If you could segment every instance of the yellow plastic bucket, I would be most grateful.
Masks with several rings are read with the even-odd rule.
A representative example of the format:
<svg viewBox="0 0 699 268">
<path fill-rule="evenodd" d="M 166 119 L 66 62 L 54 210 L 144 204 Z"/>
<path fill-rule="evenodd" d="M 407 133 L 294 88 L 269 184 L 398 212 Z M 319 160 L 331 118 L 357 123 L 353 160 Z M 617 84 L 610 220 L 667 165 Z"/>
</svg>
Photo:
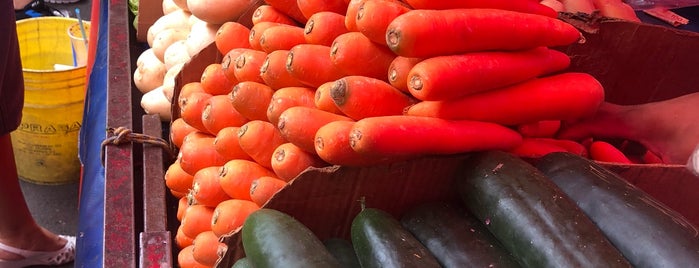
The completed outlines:
<svg viewBox="0 0 699 268">
<path fill-rule="evenodd" d="M 16 21 L 22 62 L 25 88 L 25 99 L 21 125 L 11 135 L 20 178 L 27 181 L 40 184 L 64 184 L 78 181 L 80 177 L 80 165 L 78 157 L 78 137 L 82 122 L 85 92 L 86 66 L 75 67 L 71 40 L 68 34 L 68 29 L 79 20 L 75 19 L 58 17 L 40 17 Z"/>
</svg>

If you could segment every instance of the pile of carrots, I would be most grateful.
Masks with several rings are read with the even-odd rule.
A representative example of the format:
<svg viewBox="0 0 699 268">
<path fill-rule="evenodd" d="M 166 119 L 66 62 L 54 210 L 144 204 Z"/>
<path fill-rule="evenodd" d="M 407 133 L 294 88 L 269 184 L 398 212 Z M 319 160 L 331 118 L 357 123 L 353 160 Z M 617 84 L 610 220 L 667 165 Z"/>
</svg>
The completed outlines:
<svg viewBox="0 0 699 268">
<path fill-rule="evenodd" d="M 504 150 L 526 157 L 536 157 L 552 151 L 566 151 L 588 155 L 587 144 L 554 138 L 561 122 L 591 115 L 604 100 L 604 90 L 596 78 L 584 73 L 567 72 L 570 57 L 552 48 L 578 42 L 581 36 L 576 28 L 556 18 L 558 12 L 533 0 L 472 0 L 466 1 L 404 0 L 268 0 L 254 12 L 250 22 L 229 21 L 222 24 L 216 35 L 215 45 L 223 57 L 221 61 L 212 63 L 202 72 L 200 81 L 185 84 L 179 90 L 178 99 L 173 101 L 180 111 L 170 125 L 170 140 L 179 150 L 178 159 L 166 170 L 165 181 L 172 194 L 180 198 L 177 217 L 181 222 L 175 241 L 181 250 L 177 259 L 181 267 L 212 267 L 226 249 L 220 238 L 237 231 L 249 214 L 263 206 L 274 194 L 307 168 L 335 165 L 360 166 L 384 164 L 427 155 L 460 153 L 484 150 Z"/>
</svg>

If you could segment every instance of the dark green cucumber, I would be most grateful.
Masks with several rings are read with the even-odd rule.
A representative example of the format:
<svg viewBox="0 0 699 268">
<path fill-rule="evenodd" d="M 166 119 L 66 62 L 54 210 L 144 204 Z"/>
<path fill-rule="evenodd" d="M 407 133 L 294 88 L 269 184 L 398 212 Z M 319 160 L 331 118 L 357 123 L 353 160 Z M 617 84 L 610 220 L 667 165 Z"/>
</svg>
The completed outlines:
<svg viewBox="0 0 699 268">
<path fill-rule="evenodd" d="M 230 267 L 233 268 L 254 268 L 254 267 L 248 258 L 244 257 L 243 257 L 234 262 L 234 264 Z"/>
<path fill-rule="evenodd" d="M 522 159 L 511 154 L 499 151 L 474 152 L 464 161 L 463 174 L 456 179 L 457 190 L 468 210 L 484 223 L 486 227 L 518 261 L 524 267 L 596 267 L 630 267 L 629 263 L 596 226 L 570 198 L 535 167 Z"/>
<path fill-rule="evenodd" d="M 355 252 L 351 242 L 345 239 L 339 238 L 330 238 L 323 241 L 323 243 L 328 250 L 340 263 L 342 267 L 349 268 L 356 268 L 361 267 L 358 260 Z"/>
<path fill-rule="evenodd" d="M 423 268 L 441 267 L 433 255 L 407 230 L 401 226 L 400 222 L 396 218 L 384 211 L 374 208 L 364 208 L 354 218 L 351 225 L 351 241 L 360 263 L 363 268 L 382 268 L 401 267 L 406 268 L 410 267 Z"/>
<path fill-rule="evenodd" d="M 316 267 L 320 268 L 341 267 L 339 263 L 327 250 L 321 241 L 311 230 L 288 214 L 272 209 L 262 208 L 249 215 L 245 221 L 241 231 L 242 242 L 246 257 L 257 268 L 279 267 L 288 268 L 294 267 L 303 268 L 311 268 Z"/>
<path fill-rule="evenodd" d="M 478 267 L 520 267 L 517 262 L 501 245 L 485 227 L 481 222 L 470 214 L 461 206 L 448 203 L 435 202 L 421 204 L 405 212 L 401 219 L 401 224 L 415 236 L 437 259 L 443 267 L 449 268 Z"/>
<path fill-rule="evenodd" d="M 537 164 L 538 168 L 566 193 L 598 226 L 631 263 L 637 267 L 699 267 L 699 230 L 683 217 L 638 188 L 617 175 L 592 161 L 572 154 L 554 153 L 542 157 Z"/>
</svg>

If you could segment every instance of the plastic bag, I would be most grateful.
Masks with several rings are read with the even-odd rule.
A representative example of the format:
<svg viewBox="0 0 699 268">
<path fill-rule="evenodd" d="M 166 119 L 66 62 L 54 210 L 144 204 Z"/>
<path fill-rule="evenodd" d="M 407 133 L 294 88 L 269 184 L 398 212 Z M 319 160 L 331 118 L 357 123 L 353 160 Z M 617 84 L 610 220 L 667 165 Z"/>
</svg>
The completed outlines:
<svg viewBox="0 0 699 268">
<path fill-rule="evenodd" d="M 623 1 L 632 7 L 636 10 L 642 10 L 654 8 L 665 8 L 670 9 L 686 7 L 693 6 L 699 6 L 699 0 L 625 0 Z"/>
</svg>

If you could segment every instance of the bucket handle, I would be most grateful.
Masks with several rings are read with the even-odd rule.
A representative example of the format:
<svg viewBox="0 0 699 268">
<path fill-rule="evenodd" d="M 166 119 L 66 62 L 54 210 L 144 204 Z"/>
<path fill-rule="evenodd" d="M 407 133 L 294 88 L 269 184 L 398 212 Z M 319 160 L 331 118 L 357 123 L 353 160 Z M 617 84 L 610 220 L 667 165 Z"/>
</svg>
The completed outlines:
<svg viewBox="0 0 699 268">
<path fill-rule="evenodd" d="M 104 156 L 106 145 L 120 145 L 126 143 L 130 143 L 134 142 L 147 144 L 156 145 L 167 151 L 172 159 L 176 158 L 175 157 L 175 151 L 168 142 L 161 138 L 156 137 L 138 133 L 133 133 L 132 130 L 124 127 L 119 127 L 115 128 L 108 128 L 107 131 L 108 136 L 101 144 L 101 149 L 100 156 L 103 166 L 105 160 Z"/>
</svg>

